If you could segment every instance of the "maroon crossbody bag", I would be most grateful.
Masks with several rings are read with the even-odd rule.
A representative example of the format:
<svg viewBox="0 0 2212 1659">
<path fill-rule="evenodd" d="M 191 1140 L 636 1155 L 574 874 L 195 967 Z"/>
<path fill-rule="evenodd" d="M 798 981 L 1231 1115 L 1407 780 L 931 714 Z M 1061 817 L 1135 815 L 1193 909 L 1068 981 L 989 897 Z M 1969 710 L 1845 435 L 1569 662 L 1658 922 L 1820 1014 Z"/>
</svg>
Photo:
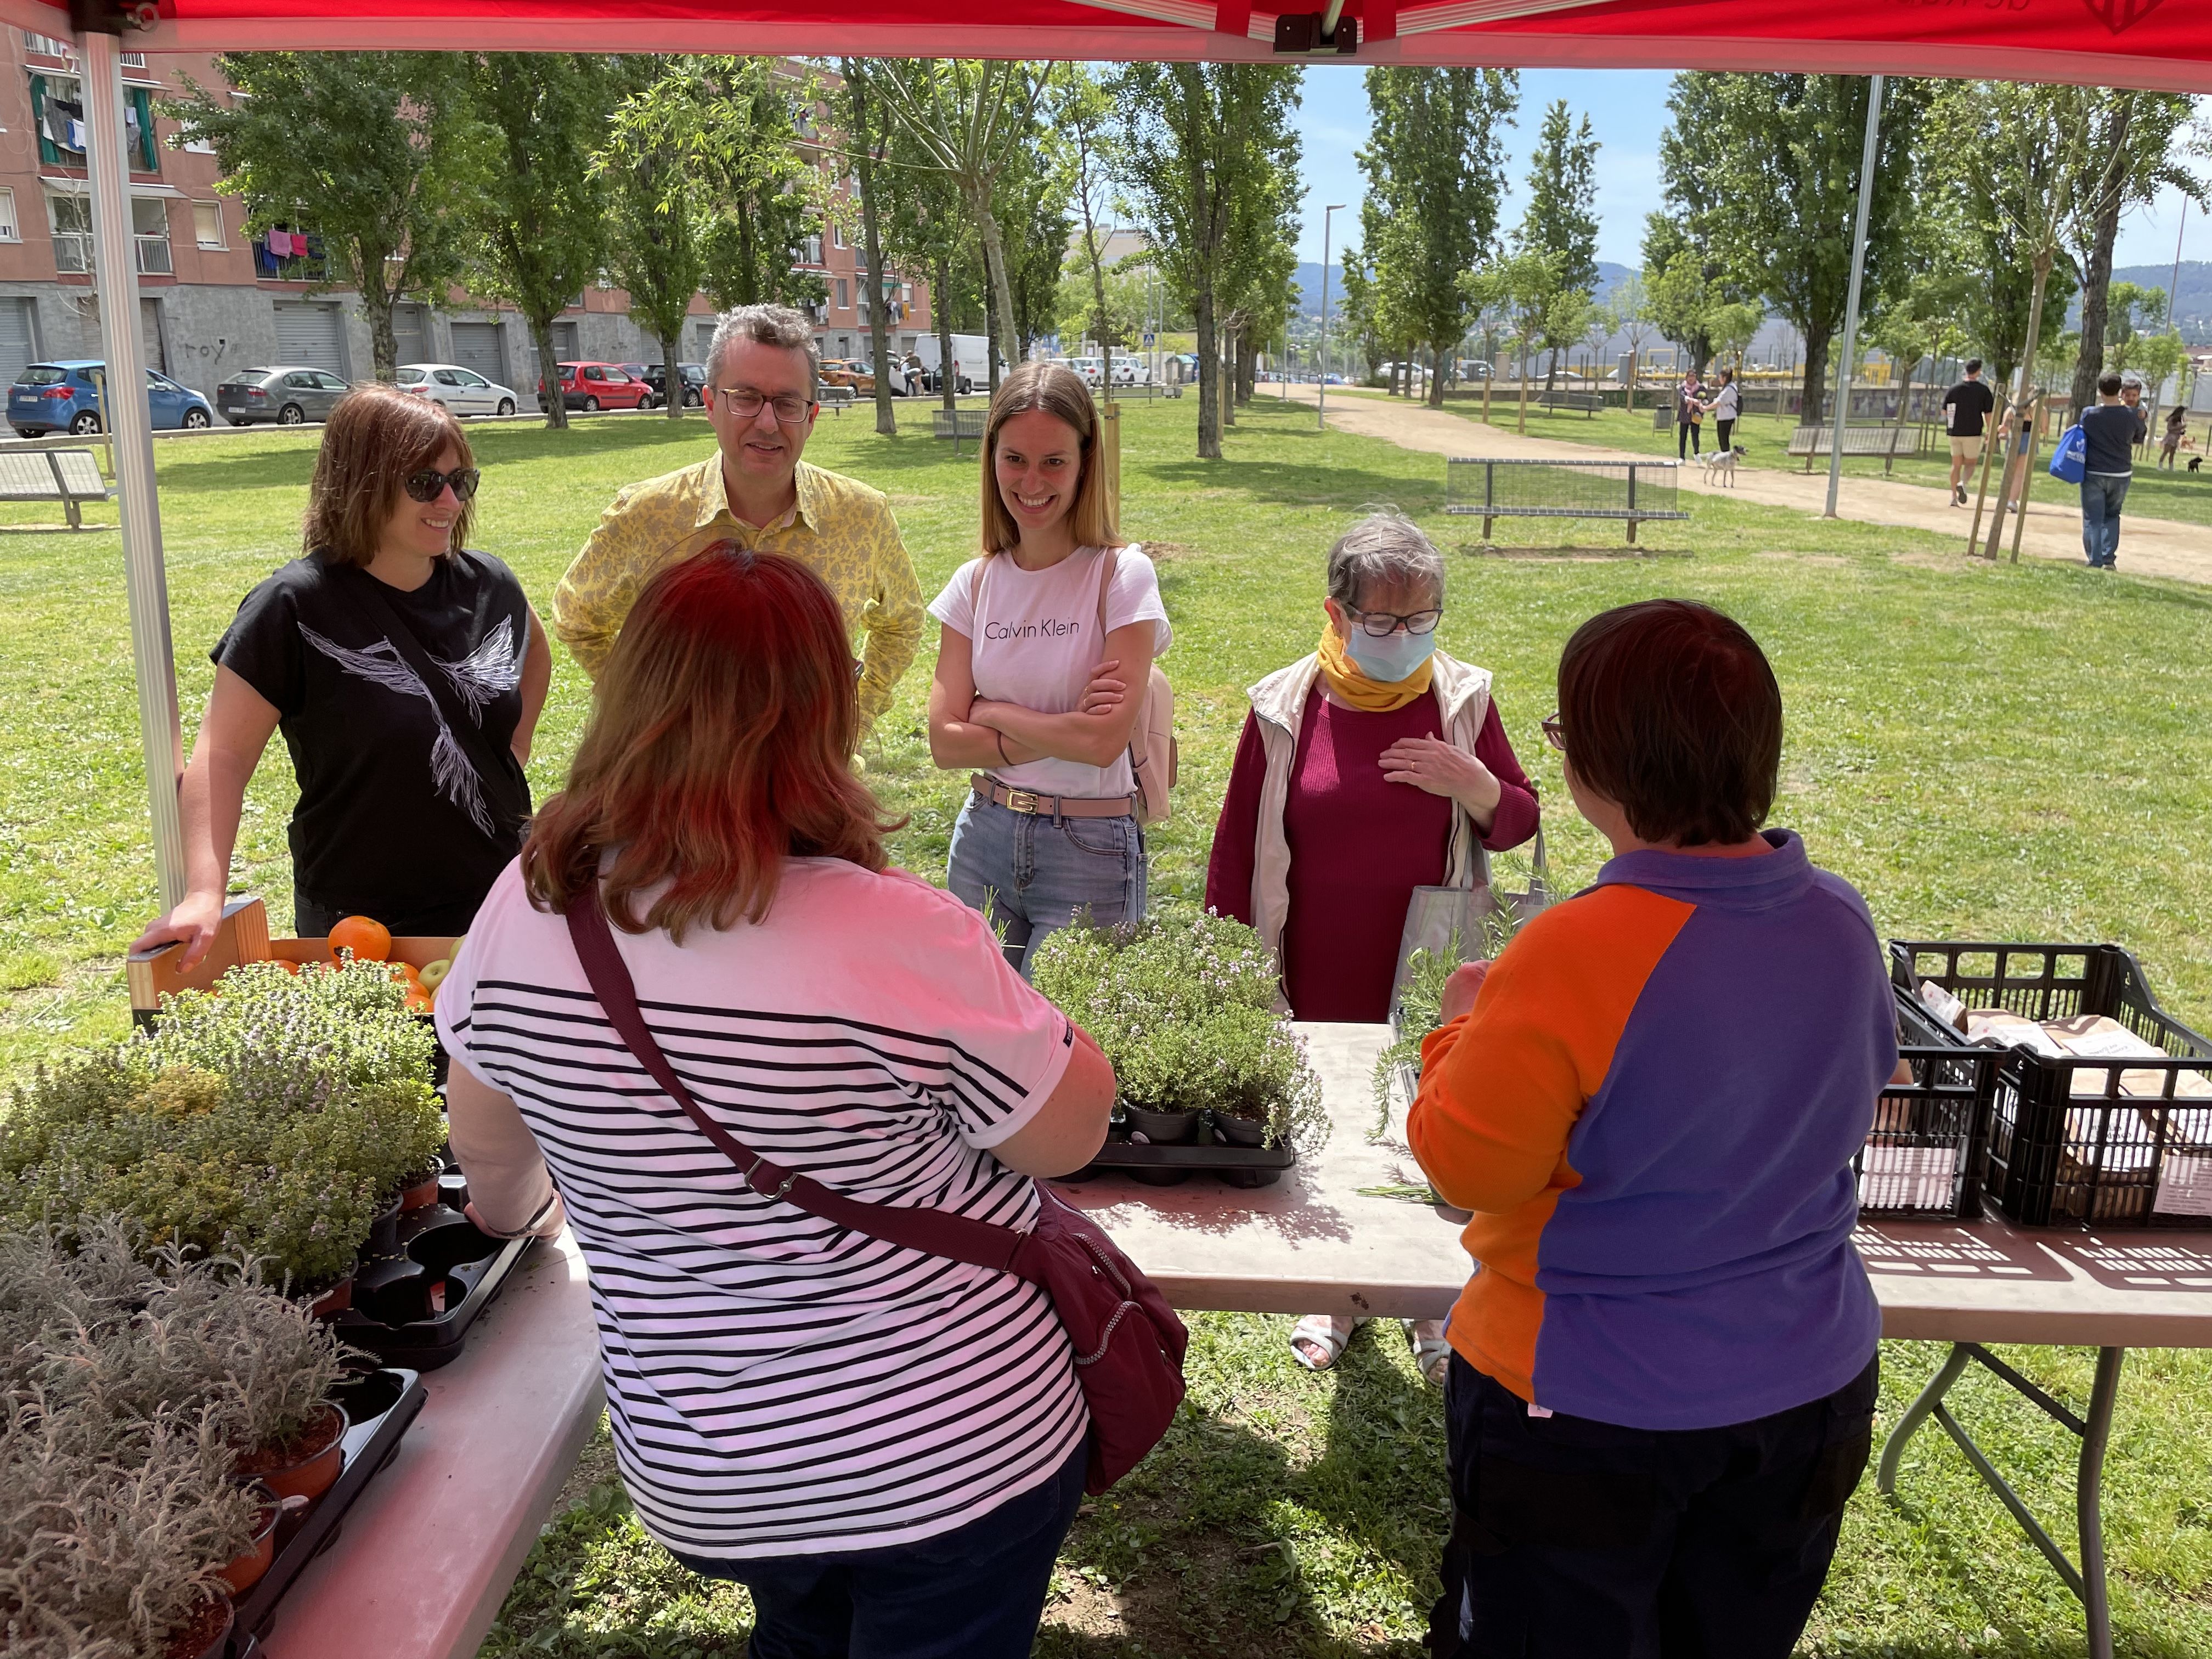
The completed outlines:
<svg viewBox="0 0 2212 1659">
<path fill-rule="evenodd" d="M 940 1211 L 876 1204 L 848 1198 L 747 1148 L 704 1112 L 668 1061 L 640 1012 L 633 980 L 616 946 L 595 883 L 572 899 L 565 919 L 590 987 L 617 1031 L 654 1080 L 741 1172 L 749 1187 L 765 1199 L 788 1203 L 831 1224 L 898 1246 L 1018 1276 L 1046 1292 L 1067 1334 L 1091 1425 L 1086 1492 L 1101 1494 L 1145 1456 L 1165 1433 L 1186 1391 L 1182 1369 L 1188 1333 L 1159 1292 L 1098 1225 L 1039 1182 L 1037 1221 L 1030 1233 Z"/>
</svg>

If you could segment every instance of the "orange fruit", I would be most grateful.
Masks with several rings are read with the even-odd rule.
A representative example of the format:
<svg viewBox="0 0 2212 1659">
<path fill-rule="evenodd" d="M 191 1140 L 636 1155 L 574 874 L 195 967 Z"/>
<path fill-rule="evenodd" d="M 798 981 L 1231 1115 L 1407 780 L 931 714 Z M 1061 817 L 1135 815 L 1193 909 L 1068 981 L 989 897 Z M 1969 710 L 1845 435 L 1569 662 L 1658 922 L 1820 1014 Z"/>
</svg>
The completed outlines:
<svg viewBox="0 0 2212 1659">
<path fill-rule="evenodd" d="M 404 1006 L 410 1012 L 426 1013 L 434 1012 L 434 1000 L 428 993 L 423 991 L 418 987 L 410 986 L 405 997 Z"/>
<path fill-rule="evenodd" d="M 273 958 L 277 967 L 287 973 L 296 976 L 301 970 L 301 964 L 296 962 L 284 958 Z"/>
<path fill-rule="evenodd" d="M 386 961 L 392 947 L 392 934 L 382 924 L 367 917 L 356 915 L 344 918 L 331 928 L 328 942 L 334 957 L 341 949 L 350 949 L 357 961 Z"/>
</svg>

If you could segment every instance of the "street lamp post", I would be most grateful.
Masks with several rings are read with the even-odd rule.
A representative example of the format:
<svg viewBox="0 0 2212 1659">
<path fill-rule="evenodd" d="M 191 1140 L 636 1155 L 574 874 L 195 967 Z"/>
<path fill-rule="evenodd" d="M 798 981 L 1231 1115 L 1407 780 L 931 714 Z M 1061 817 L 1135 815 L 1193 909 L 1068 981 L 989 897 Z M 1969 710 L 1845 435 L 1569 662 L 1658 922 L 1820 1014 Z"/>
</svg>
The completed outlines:
<svg viewBox="0 0 2212 1659">
<path fill-rule="evenodd" d="M 1325 431 L 1325 406 L 1328 366 L 1330 234 L 1332 213 L 1344 208 L 1345 204 L 1327 204 L 1324 213 L 1324 256 L 1322 263 L 1323 282 L 1321 318 L 1320 365 L 1317 388 L 1317 422 Z"/>
</svg>

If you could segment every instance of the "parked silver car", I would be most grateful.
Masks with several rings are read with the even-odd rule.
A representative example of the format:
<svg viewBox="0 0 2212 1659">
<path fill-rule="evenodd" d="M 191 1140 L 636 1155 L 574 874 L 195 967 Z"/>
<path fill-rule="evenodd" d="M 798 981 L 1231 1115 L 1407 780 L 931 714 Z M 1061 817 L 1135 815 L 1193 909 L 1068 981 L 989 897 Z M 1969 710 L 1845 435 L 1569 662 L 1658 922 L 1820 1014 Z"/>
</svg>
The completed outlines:
<svg viewBox="0 0 2212 1659">
<path fill-rule="evenodd" d="M 345 379 L 323 369 L 303 366 L 246 368 L 228 377 L 217 386 L 214 401 L 218 412 L 234 427 L 265 421 L 287 425 L 325 421 L 338 398 L 350 388 Z"/>
<path fill-rule="evenodd" d="M 403 390 L 443 403 L 455 416 L 511 416 L 518 410 L 519 394 L 513 389 L 491 381 L 474 370 L 452 364 L 422 363 L 398 366 L 395 381 Z"/>
</svg>

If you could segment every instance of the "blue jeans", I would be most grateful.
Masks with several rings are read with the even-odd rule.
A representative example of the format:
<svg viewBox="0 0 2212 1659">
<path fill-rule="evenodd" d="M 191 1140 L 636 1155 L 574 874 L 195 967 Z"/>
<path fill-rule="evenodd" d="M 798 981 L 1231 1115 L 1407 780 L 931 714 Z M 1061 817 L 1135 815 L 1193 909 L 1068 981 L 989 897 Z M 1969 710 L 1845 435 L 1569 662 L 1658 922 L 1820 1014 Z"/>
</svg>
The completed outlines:
<svg viewBox="0 0 2212 1659">
<path fill-rule="evenodd" d="M 2089 568 L 2115 568 L 2123 506 L 2132 476 L 2087 473 L 2081 486 L 2085 555 Z"/>
<path fill-rule="evenodd" d="M 959 1528 L 917 1543 L 831 1555 L 720 1561 L 676 1553 L 676 1559 L 695 1572 L 744 1583 L 750 1593 L 757 1620 L 747 1651 L 750 1659 L 1029 1659 L 1048 1589 L 1052 1569 L 1084 1493 L 1088 1452 L 1086 1439 L 1052 1477 Z"/>
<path fill-rule="evenodd" d="M 1146 858 L 1142 833 L 1133 814 L 1112 817 L 1064 817 L 1018 812 L 970 793 L 956 822 L 950 848 L 948 886 L 958 898 L 985 915 L 1000 935 L 1008 961 L 1026 976 L 1036 946 L 1053 932 L 1069 925 L 1084 911 L 1100 927 L 1143 917 L 1146 906 Z"/>
</svg>

